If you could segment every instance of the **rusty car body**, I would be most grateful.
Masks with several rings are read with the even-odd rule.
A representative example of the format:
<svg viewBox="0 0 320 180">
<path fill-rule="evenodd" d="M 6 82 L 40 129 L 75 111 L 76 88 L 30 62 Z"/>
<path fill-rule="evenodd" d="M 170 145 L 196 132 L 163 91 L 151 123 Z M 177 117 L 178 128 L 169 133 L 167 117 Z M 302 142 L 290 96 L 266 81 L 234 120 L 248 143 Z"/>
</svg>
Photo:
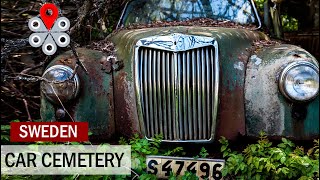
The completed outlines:
<svg viewBox="0 0 320 180">
<path fill-rule="evenodd" d="M 280 43 L 272 43 L 267 46 L 254 46 L 258 42 L 271 42 L 270 38 L 261 30 L 261 22 L 253 1 L 231 1 L 237 3 L 229 7 L 239 15 L 219 16 L 218 23 L 213 27 L 207 26 L 172 24 L 159 27 L 148 25 L 155 21 L 187 21 L 191 18 L 179 19 L 176 13 L 178 5 L 183 10 L 182 1 L 152 0 L 134 0 L 127 4 L 118 25 L 118 29 L 108 39 L 114 46 L 114 51 L 109 53 L 83 48 L 77 48 L 78 56 L 88 72 L 78 69 L 75 73 L 76 59 L 72 52 L 66 52 L 53 59 L 42 77 L 56 82 L 43 81 L 41 85 L 41 115 L 43 121 L 78 121 L 89 122 L 90 131 L 102 139 L 107 139 L 117 136 L 132 136 L 135 132 L 151 140 L 156 134 L 163 134 L 163 142 L 211 142 L 222 136 L 235 140 L 239 135 L 248 136 L 258 136 L 260 131 L 264 131 L 268 136 L 307 139 L 319 136 L 319 66 L 317 60 L 307 51 L 297 46 Z M 202 3 L 202 11 L 209 5 L 214 10 L 218 2 L 220 10 L 226 1 L 209 1 L 185 0 L 184 5 L 188 7 L 188 3 L 195 7 Z M 233 27 L 219 26 L 226 21 L 238 24 Z M 171 15 L 164 18 L 154 14 L 165 12 L 169 13 L 174 11 Z M 130 23 L 140 23 L 145 25 L 130 29 Z M 246 25 L 256 24 L 255 28 L 246 28 Z M 203 18 L 200 12 L 193 17 Z M 183 17 L 188 8 L 179 15 Z M 246 7 L 240 11 L 237 7 Z M 246 20 L 239 18 L 244 16 Z"/>
</svg>

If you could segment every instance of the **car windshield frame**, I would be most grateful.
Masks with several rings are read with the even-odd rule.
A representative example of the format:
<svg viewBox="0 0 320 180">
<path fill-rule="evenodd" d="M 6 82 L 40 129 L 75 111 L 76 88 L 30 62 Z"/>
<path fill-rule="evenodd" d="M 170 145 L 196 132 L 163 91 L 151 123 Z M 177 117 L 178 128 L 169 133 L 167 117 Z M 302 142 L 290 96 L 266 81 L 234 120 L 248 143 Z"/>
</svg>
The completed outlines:
<svg viewBox="0 0 320 180">
<path fill-rule="evenodd" d="M 256 19 L 256 22 L 251 24 L 255 24 L 258 26 L 253 30 L 260 29 L 262 25 L 261 23 L 261 20 L 259 15 L 257 9 L 253 0 L 247 0 L 250 4 L 252 8 L 254 15 Z M 121 14 L 121 16 L 116 27 L 116 31 L 117 30 L 125 26 L 124 23 L 124 19 L 127 11 L 130 4 L 131 3 L 135 1 L 136 0 L 131 0 L 127 2 Z M 196 19 L 195 17 L 194 19 Z M 210 19 L 212 19 L 211 17 Z M 214 18 L 213 20 L 215 20 Z M 170 22 L 169 20 L 168 22 Z M 234 22 L 233 20 L 232 22 Z"/>
</svg>

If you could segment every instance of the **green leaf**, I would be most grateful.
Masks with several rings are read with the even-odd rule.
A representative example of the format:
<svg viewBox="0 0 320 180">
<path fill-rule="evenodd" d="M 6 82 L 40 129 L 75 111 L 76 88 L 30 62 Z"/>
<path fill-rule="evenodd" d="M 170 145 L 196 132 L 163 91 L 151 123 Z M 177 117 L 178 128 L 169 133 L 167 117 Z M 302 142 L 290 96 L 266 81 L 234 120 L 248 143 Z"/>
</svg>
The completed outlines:
<svg viewBox="0 0 320 180">
<path fill-rule="evenodd" d="M 227 148 L 228 147 L 224 145 L 222 146 L 221 147 L 221 152 L 225 151 Z"/>
<path fill-rule="evenodd" d="M 252 152 L 255 152 L 257 147 L 255 146 L 251 146 L 250 148 Z"/>
<path fill-rule="evenodd" d="M 260 174 L 256 174 L 255 176 L 255 180 L 260 180 L 261 179 L 261 175 Z"/>
<path fill-rule="evenodd" d="M 281 168 L 282 173 L 286 175 L 288 174 L 289 170 L 287 167 L 282 167 L 284 168 Z"/>
<path fill-rule="evenodd" d="M 287 143 L 288 142 L 286 138 L 282 138 L 282 140 L 281 138 L 282 142 Z"/>
<path fill-rule="evenodd" d="M 10 140 L 10 136 L 9 135 L 5 135 L 1 134 L 1 141 L 9 142 Z"/>
<path fill-rule="evenodd" d="M 254 163 L 255 167 L 258 168 L 259 168 L 259 161 L 257 159 Z"/>
<path fill-rule="evenodd" d="M 229 155 L 229 152 L 225 151 L 223 154 L 223 157 L 225 157 Z"/>
<path fill-rule="evenodd" d="M 6 131 L 10 130 L 10 125 L 1 125 L 1 131 Z"/>
<path fill-rule="evenodd" d="M 252 158 L 253 160 L 252 156 L 249 156 L 248 161 L 247 159 L 247 164 L 251 164 L 252 162 Z"/>
</svg>

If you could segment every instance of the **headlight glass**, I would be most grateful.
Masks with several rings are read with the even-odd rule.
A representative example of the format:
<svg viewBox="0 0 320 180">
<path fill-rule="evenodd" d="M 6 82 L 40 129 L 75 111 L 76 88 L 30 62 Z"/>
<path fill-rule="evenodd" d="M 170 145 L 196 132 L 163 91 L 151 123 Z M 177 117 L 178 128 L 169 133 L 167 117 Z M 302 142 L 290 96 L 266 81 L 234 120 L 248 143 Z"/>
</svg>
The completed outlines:
<svg viewBox="0 0 320 180">
<path fill-rule="evenodd" d="M 319 71 L 318 67 L 311 63 L 309 62 L 303 61 L 301 62 L 295 62 L 288 65 L 282 72 L 280 79 L 280 84 L 279 84 L 281 92 L 288 98 L 292 100 L 301 101 L 307 101 L 312 99 L 318 95 L 319 89 Z"/>
<path fill-rule="evenodd" d="M 54 65 L 46 70 L 43 75 L 43 79 L 44 78 L 51 82 L 42 81 L 41 86 L 41 90 L 48 100 L 56 104 L 60 104 L 60 100 L 63 103 L 67 102 L 73 99 L 78 95 L 79 91 L 79 79 L 77 74 L 75 74 L 73 78 L 69 80 L 68 80 L 71 76 L 72 78 L 73 71 L 70 67 L 62 65 Z"/>
</svg>

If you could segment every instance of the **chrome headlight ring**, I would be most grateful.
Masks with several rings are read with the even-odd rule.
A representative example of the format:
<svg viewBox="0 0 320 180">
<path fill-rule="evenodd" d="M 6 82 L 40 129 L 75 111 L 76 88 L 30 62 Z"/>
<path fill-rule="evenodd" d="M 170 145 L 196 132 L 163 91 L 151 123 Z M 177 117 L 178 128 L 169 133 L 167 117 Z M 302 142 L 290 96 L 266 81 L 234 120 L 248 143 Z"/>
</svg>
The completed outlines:
<svg viewBox="0 0 320 180">
<path fill-rule="evenodd" d="M 41 86 L 41 90 L 46 97 L 49 101 L 55 104 L 60 104 L 60 100 L 63 103 L 67 102 L 73 99 L 78 95 L 80 87 L 80 83 L 79 78 L 77 74 L 75 74 L 73 78 L 69 80 L 68 79 L 73 75 L 74 71 L 69 66 L 61 65 L 54 65 L 49 68 L 44 72 L 42 77 L 51 82 L 42 81 Z"/>
<path fill-rule="evenodd" d="M 291 63 L 284 68 L 281 73 L 279 81 L 279 88 L 282 94 L 287 98 L 291 100 L 301 102 L 305 102 L 314 99 L 318 95 L 319 91 L 319 67 L 314 64 L 310 62 L 304 61 L 295 62 Z"/>
</svg>

